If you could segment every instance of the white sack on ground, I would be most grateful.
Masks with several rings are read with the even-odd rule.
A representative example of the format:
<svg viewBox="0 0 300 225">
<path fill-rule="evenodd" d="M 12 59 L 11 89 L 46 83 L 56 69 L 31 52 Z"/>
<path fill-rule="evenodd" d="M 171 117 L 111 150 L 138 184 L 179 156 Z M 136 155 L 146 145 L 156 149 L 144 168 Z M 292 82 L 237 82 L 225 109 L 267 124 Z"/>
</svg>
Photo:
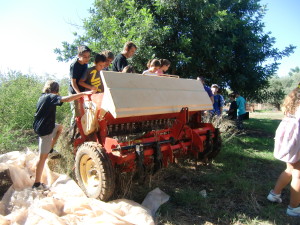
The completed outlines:
<svg viewBox="0 0 300 225">
<path fill-rule="evenodd" d="M 150 216 L 149 210 L 137 203 L 126 199 L 120 199 L 106 203 L 98 200 L 86 197 L 83 192 L 74 181 L 67 176 L 51 172 L 46 163 L 42 178 L 42 182 L 51 185 L 50 191 L 44 192 L 33 190 L 31 187 L 34 181 L 35 166 L 37 159 L 37 154 L 29 150 L 26 152 L 11 152 L 0 156 L 0 172 L 9 169 L 13 184 L 5 194 L 0 203 L 0 224 L 41 225 L 56 224 L 60 225 L 75 224 L 81 225 L 88 224 L 115 224 L 119 225 L 132 224 L 155 224 L 151 215 Z"/>
<path fill-rule="evenodd" d="M 155 189 L 148 193 L 146 197 L 142 203 L 142 207 L 143 206 L 148 209 L 149 209 L 152 216 L 155 217 L 155 214 L 158 208 L 163 204 L 169 200 L 170 196 L 165 193 L 158 188 L 155 188 Z"/>
</svg>

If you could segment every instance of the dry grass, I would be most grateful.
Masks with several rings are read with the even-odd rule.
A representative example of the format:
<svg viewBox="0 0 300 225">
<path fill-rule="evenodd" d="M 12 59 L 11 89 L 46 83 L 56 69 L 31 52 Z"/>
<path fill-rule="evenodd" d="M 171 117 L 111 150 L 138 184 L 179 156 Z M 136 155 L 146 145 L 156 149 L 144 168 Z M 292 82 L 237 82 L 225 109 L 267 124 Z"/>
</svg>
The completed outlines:
<svg viewBox="0 0 300 225">
<path fill-rule="evenodd" d="M 75 179 L 74 168 L 75 156 L 73 153 L 73 147 L 71 144 L 71 135 L 69 131 L 65 130 L 62 134 L 57 143 L 56 148 L 60 154 L 62 156 L 61 157 L 57 159 L 53 159 L 49 160 L 49 165 L 50 169 L 61 174 L 66 174 Z"/>
</svg>

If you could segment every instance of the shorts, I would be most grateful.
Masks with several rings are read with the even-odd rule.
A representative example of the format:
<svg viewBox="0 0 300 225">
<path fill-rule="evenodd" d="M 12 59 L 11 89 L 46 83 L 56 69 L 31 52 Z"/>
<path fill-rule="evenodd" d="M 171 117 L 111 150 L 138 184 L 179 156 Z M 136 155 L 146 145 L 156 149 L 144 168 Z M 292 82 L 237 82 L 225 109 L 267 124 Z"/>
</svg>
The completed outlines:
<svg viewBox="0 0 300 225">
<path fill-rule="evenodd" d="M 59 126 L 60 126 L 59 124 L 55 124 L 55 128 L 53 129 L 52 133 L 48 135 L 42 136 L 39 137 L 39 154 L 49 154 L 49 153 L 51 149 L 52 140 L 55 136 L 57 132 Z"/>
</svg>

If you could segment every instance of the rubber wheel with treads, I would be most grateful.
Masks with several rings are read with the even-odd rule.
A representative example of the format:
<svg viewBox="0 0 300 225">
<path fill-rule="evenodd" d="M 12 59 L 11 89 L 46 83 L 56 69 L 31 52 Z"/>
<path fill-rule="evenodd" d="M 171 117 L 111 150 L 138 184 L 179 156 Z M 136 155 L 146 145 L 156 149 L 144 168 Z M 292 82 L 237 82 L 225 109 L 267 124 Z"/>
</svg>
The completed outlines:
<svg viewBox="0 0 300 225">
<path fill-rule="evenodd" d="M 97 198 L 103 201 L 107 201 L 111 197 L 114 192 L 115 186 L 115 173 L 111 163 L 110 159 L 105 150 L 101 145 L 95 142 L 87 142 L 80 146 L 76 154 L 75 161 L 75 174 L 78 184 L 88 197 Z"/>
</svg>

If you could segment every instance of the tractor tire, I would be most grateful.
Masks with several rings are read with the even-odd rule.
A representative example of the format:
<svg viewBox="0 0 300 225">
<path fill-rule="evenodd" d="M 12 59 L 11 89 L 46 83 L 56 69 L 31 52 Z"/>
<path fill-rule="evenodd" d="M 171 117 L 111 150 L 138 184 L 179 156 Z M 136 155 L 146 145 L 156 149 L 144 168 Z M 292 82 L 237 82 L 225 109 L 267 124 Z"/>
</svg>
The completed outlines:
<svg viewBox="0 0 300 225">
<path fill-rule="evenodd" d="M 115 186 L 115 173 L 111 162 L 109 157 L 102 146 L 95 142 L 86 142 L 79 147 L 75 159 L 75 174 L 78 184 L 88 197 L 94 198 L 98 198 L 103 201 L 107 201 L 111 197 L 114 192 Z"/>
<path fill-rule="evenodd" d="M 213 140 L 213 150 L 209 156 L 208 155 L 209 160 L 211 160 L 215 158 L 219 153 L 222 147 L 222 140 L 220 131 L 217 127 L 215 130 L 215 136 Z"/>
</svg>

